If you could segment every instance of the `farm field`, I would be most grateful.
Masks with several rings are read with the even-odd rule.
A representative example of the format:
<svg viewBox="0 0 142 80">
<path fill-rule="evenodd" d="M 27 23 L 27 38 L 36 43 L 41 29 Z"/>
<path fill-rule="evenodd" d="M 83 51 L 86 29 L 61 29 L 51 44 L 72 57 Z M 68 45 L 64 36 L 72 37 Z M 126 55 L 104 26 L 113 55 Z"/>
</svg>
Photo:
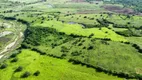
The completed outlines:
<svg viewBox="0 0 142 80">
<path fill-rule="evenodd" d="M 1 0 L 0 3 L 0 80 L 126 80 L 142 80 L 142 20 L 140 4 L 139 2 L 137 7 L 136 5 L 136 1 L 127 0 L 118 2 L 120 0 L 22 0 Z M 125 1 L 130 2 L 127 5 Z"/>
</svg>

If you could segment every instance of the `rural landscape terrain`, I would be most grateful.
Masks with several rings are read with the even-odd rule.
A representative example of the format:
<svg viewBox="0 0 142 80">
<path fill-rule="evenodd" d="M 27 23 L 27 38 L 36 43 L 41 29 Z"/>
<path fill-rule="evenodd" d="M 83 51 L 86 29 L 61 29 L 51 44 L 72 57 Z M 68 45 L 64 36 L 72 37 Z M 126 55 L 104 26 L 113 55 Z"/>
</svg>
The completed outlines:
<svg viewBox="0 0 142 80">
<path fill-rule="evenodd" d="M 0 0 L 0 80 L 142 80 L 142 0 Z"/>
</svg>

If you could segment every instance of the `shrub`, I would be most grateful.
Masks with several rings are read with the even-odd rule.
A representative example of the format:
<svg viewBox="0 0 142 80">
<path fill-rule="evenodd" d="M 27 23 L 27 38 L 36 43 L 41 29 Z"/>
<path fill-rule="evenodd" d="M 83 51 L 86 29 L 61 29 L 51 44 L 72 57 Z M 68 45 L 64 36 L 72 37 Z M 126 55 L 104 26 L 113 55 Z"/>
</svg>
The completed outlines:
<svg viewBox="0 0 142 80">
<path fill-rule="evenodd" d="M 62 46 L 61 48 L 61 52 L 68 52 L 69 50 L 66 46 Z"/>
<path fill-rule="evenodd" d="M 84 49 L 86 49 L 85 45 L 83 48 Z"/>
<path fill-rule="evenodd" d="M 37 76 L 40 74 L 40 71 L 37 71 L 32 75 Z"/>
<path fill-rule="evenodd" d="M 95 37 L 94 39 L 91 39 L 91 43 L 92 42 L 96 41 Z"/>
<path fill-rule="evenodd" d="M 84 44 L 80 43 L 79 42 L 78 46 L 82 46 Z"/>
<path fill-rule="evenodd" d="M 126 44 L 130 44 L 130 42 L 123 42 Z"/>
<path fill-rule="evenodd" d="M 31 75 L 31 73 L 27 71 L 22 75 L 21 74 L 21 78 L 26 78 Z"/>
<path fill-rule="evenodd" d="M 59 32 L 60 35 L 65 35 L 65 33 L 63 32 Z"/>
<path fill-rule="evenodd" d="M 16 55 L 15 53 L 11 55 L 10 58 L 13 58 L 17 56 L 17 53 Z"/>
<path fill-rule="evenodd" d="M 142 49 L 139 49 L 139 52 L 142 53 Z"/>
<path fill-rule="evenodd" d="M 88 38 L 92 38 L 94 36 L 93 32 L 92 34 L 90 34 Z"/>
<path fill-rule="evenodd" d="M 84 18 L 87 18 L 87 16 L 84 16 Z"/>
<path fill-rule="evenodd" d="M 103 40 L 101 42 L 102 44 L 109 45 L 109 43 L 107 41 Z"/>
<path fill-rule="evenodd" d="M 65 43 L 69 41 L 69 39 L 65 39 L 64 41 L 63 39 L 63 43 Z"/>
<path fill-rule="evenodd" d="M 19 72 L 23 70 L 23 68 L 24 67 L 20 66 L 13 72 Z"/>
<path fill-rule="evenodd" d="M 108 31 L 104 32 L 107 33 L 108 33 Z"/>
<path fill-rule="evenodd" d="M 18 55 L 17 54 L 21 53 L 21 50 L 16 50 L 16 52 L 15 50 L 9 58 L 14 58 Z"/>
<path fill-rule="evenodd" d="M 4 63 L 4 64 L 1 65 L 0 69 L 3 69 L 7 67 L 8 65 Z"/>
<path fill-rule="evenodd" d="M 14 58 L 14 59 L 10 61 L 12 62 L 17 62 L 18 60 L 18 58 Z"/>
<path fill-rule="evenodd" d="M 90 46 L 86 49 L 90 50 L 94 48 L 94 46 Z"/>
<path fill-rule="evenodd" d="M 65 54 L 64 52 L 61 56 L 61 58 L 63 58 L 67 56 L 66 52 Z"/>
<path fill-rule="evenodd" d="M 82 40 L 82 42 L 85 42 L 85 40 Z"/>
<path fill-rule="evenodd" d="M 136 44 L 131 45 L 137 49 L 140 49 L 140 47 Z"/>
</svg>

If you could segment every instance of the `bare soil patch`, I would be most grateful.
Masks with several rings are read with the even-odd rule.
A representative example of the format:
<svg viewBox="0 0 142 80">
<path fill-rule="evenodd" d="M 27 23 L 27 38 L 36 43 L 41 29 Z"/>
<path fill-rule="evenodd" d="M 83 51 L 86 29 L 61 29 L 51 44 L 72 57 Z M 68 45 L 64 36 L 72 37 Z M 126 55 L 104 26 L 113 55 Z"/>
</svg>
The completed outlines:
<svg viewBox="0 0 142 80">
<path fill-rule="evenodd" d="M 129 8 L 123 8 L 119 6 L 110 5 L 106 5 L 104 6 L 103 7 L 103 8 L 109 11 L 115 12 L 118 13 L 131 14 L 135 13 L 133 12 L 135 11 Z"/>
</svg>

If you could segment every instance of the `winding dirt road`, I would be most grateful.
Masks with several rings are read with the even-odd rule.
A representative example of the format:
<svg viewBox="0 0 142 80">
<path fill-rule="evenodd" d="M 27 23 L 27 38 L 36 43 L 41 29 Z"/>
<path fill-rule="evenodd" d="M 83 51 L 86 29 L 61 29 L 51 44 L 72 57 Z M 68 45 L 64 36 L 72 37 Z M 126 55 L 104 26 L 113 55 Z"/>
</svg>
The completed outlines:
<svg viewBox="0 0 142 80">
<path fill-rule="evenodd" d="M 13 49 L 15 45 L 20 41 L 17 41 L 23 37 L 23 33 L 21 31 L 19 35 L 12 43 L 11 43 L 7 45 L 4 49 L 4 51 L 3 49 L 0 53 L 0 59 L 5 56 L 4 55 L 3 53 L 9 52 L 8 51 Z"/>
</svg>

